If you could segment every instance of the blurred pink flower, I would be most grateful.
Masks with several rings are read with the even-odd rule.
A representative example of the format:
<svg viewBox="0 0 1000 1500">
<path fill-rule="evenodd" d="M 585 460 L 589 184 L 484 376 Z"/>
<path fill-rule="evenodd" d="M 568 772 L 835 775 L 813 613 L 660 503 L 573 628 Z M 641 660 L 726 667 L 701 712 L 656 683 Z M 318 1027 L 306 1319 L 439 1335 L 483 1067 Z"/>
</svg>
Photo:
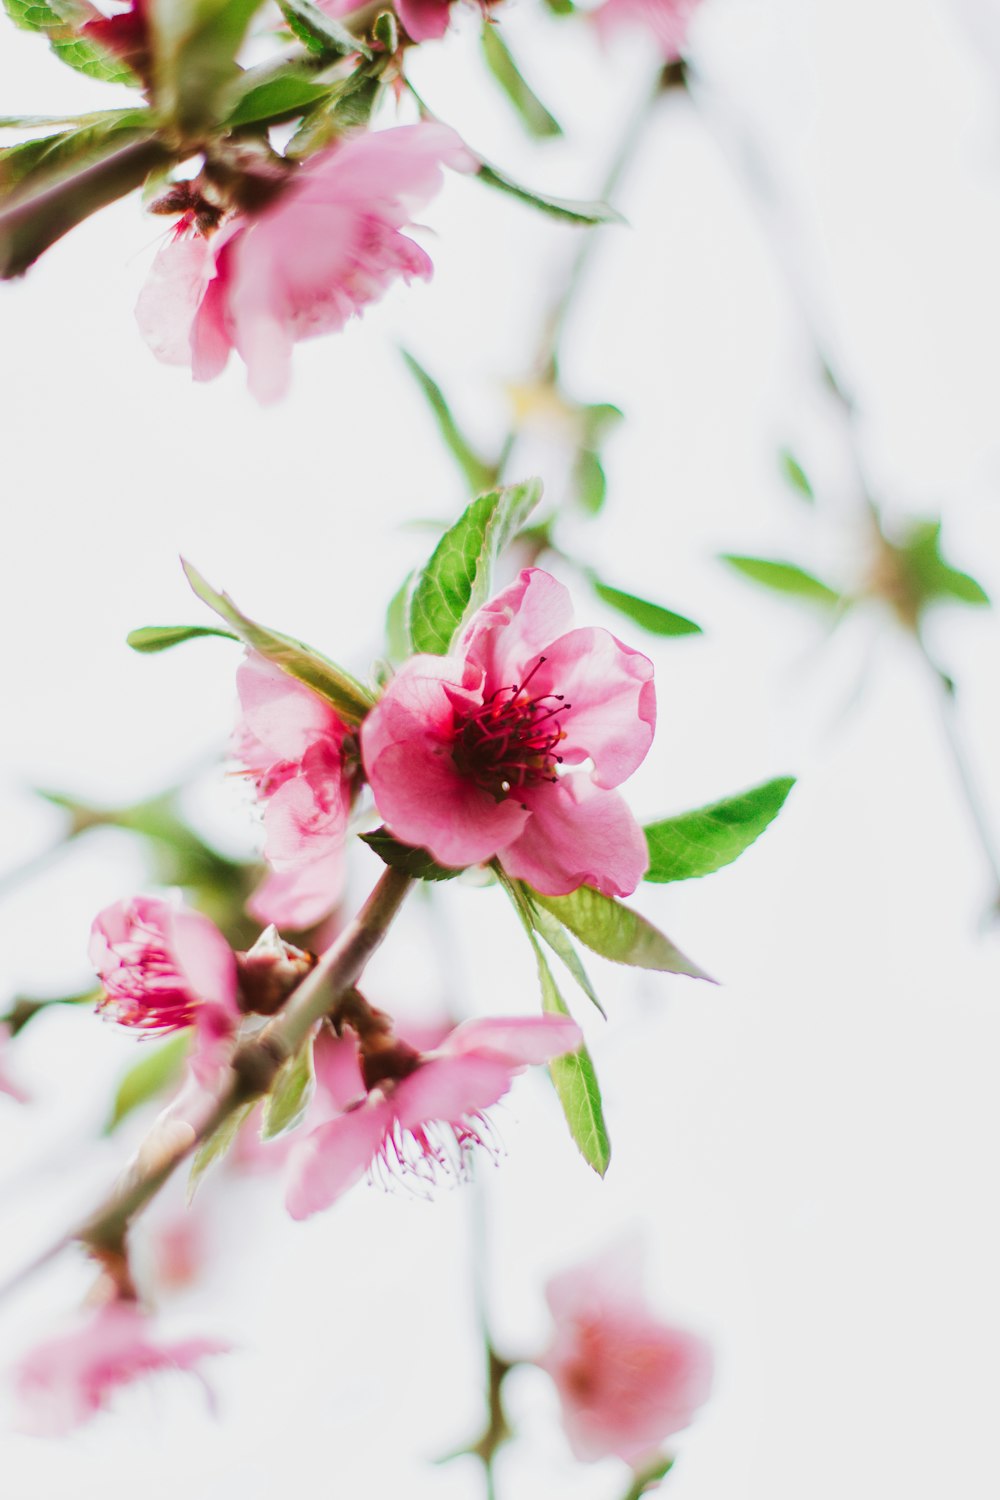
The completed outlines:
<svg viewBox="0 0 1000 1500">
<path fill-rule="evenodd" d="M 653 1456 L 664 1439 L 688 1425 L 711 1391 L 713 1361 L 710 1347 L 701 1338 L 660 1321 L 643 1299 L 638 1258 L 631 1249 L 614 1249 L 583 1265 L 555 1276 L 546 1290 L 556 1334 L 548 1352 L 536 1362 L 552 1376 L 560 1396 L 564 1426 L 576 1458 L 589 1461 L 615 1454 L 637 1468 Z"/>
<path fill-rule="evenodd" d="M 293 1219 L 302 1219 L 330 1205 L 378 1162 L 431 1183 L 439 1173 L 461 1173 L 465 1149 L 483 1143 L 487 1125 L 482 1113 L 508 1092 L 513 1076 L 528 1064 L 542 1063 L 576 1049 L 582 1042 L 581 1030 L 566 1016 L 467 1021 L 454 1029 L 436 1050 L 422 1054 L 403 1044 L 377 1057 L 378 1075 L 356 1106 L 317 1127 L 292 1150 L 286 1204 Z"/>
<path fill-rule="evenodd" d="M 190 1339 L 170 1344 L 156 1342 L 151 1335 L 149 1320 L 134 1303 L 115 1301 L 82 1315 L 73 1330 L 39 1345 L 20 1361 L 14 1376 L 21 1409 L 20 1429 L 38 1436 L 60 1436 L 105 1409 L 115 1390 L 145 1375 L 165 1370 L 192 1371 L 204 1357 L 229 1352 L 227 1344 L 205 1339 Z"/>
<path fill-rule="evenodd" d="M 677 61 L 684 49 L 689 25 L 702 0 L 607 0 L 592 14 L 603 38 L 621 29 L 645 30 L 655 43 L 665 62 Z"/>
<path fill-rule="evenodd" d="M 234 738 L 234 753 L 254 780 L 262 805 L 265 836 L 264 855 L 273 870 L 251 898 L 249 909 L 259 920 L 302 929 L 313 925 L 329 912 L 342 895 L 345 875 L 344 846 L 356 767 L 344 753 L 348 729 L 322 698 L 256 653 L 250 652 L 236 675 L 243 717 Z"/>
<path fill-rule="evenodd" d="M 395 10 L 409 38 L 416 43 L 428 40 L 438 39 L 444 35 L 448 27 L 452 0 L 397 0 Z M 338 18 L 347 14 L 356 7 L 355 0 L 317 0 L 320 9 L 329 15 Z"/>
<path fill-rule="evenodd" d="M 505 870 L 548 895 L 565 894 L 586 883 L 614 896 L 631 894 L 649 865 L 645 837 L 623 799 L 613 790 L 639 766 L 651 743 L 656 718 L 652 662 L 601 628 L 572 629 L 572 608 L 567 590 L 542 569 L 525 569 L 517 580 L 473 615 L 451 656 L 416 655 L 403 665 L 361 727 L 362 758 L 381 815 L 397 838 L 427 849 L 443 866 L 462 867 L 498 856 Z M 589 760 L 593 769 L 563 775 L 559 768 Z"/>
<path fill-rule="evenodd" d="M 89 956 L 105 990 L 97 1008 L 119 1024 L 158 1034 L 196 1027 L 196 1041 L 191 1067 L 204 1079 L 218 1063 L 221 1048 L 233 1034 L 240 1020 L 235 959 L 230 946 L 207 917 L 157 897 L 139 896 L 127 902 L 117 901 L 99 913 L 92 926 Z"/>
<path fill-rule="evenodd" d="M 0 1094 L 4 1094 L 19 1103 L 28 1103 L 28 1095 L 7 1072 L 7 1058 L 5 1054 L 9 1051 L 10 1029 L 6 1024 L 0 1026 Z"/>
<path fill-rule="evenodd" d="M 428 255 L 400 230 L 441 187 L 443 165 L 466 171 L 474 162 L 458 136 L 445 125 L 423 123 L 357 135 L 312 158 L 294 173 L 278 198 L 258 215 L 232 215 L 209 240 L 197 233 L 190 215 L 181 220 L 173 239 L 159 251 L 136 309 L 141 332 L 157 356 L 168 363 L 190 363 L 195 380 L 209 380 L 221 373 L 234 347 L 247 366 L 250 390 L 263 403 L 285 395 L 290 381 L 292 347 L 295 341 L 340 330 L 350 317 L 381 296 L 395 278 L 430 277 L 433 267 Z"/>
</svg>

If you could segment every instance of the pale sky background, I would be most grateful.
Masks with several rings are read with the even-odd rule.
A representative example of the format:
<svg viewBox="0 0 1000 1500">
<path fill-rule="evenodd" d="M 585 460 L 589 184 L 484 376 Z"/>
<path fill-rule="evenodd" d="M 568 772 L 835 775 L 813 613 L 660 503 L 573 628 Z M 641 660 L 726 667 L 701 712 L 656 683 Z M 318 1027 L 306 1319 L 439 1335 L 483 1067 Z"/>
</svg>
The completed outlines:
<svg viewBox="0 0 1000 1500">
<path fill-rule="evenodd" d="M 636 902 L 724 984 L 720 989 L 590 965 L 611 1019 L 579 1009 L 603 1084 L 615 1159 L 602 1185 L 577 1158 L 543 1078 L 521 1079 L 497 1117 L 507 1157 L 480 1173 L 491 1236 L 489 1295 L 499 1346 L 513 1355 L 545 1345 L 545 1277 L 624 1235 L 644 1236 L 656 1306 L 714 1341 L 718 1385 L 663 1492 L 674 1500 L 994 1499 L 999 1330 L 996 1168 L 1000 943 L 982 921 L 991 886 L 944 752 L 932 694 L 903 642 L 875 613 L 850 621 L 831 638 L 802 611 L 755 593 L 713 561 L 721 549 L 790 556 L 831 576 L 858 563 L 862 541 L 835 409 L 820 387 L 800 318 L 756 212 L 699 115 L 679 98 L 662 103 L 618 202 L 631 227 L 604 230 L 566 344 L 566 384 L 582 399 L 616 401 L 629 419 L 608 447 L 609 505 L 597 523 L 566 523 L 566 545 L 607 575 L 703 622 L 705 638 L 656 644 L 579 592 L 578 618 L 605 624 L 656 658 L 661 730 L 628 795 L 642 819 L 685 809 L 786 771 L 801 777 L 785 812 L 759 845 L 710 881 L 640 891 Z M 6 711 L 0 720 L 0 869 L 50 843 L 59 822 L 24 792 L 35 783 L 121 801 L 149 792 L 223 748 L 234 718 L 234 649 L 212 641 L 144 660 L 123 645 L 134 625 L 205 619 L 176 563 L 181 551 L 252 613 L 363 671 L 378 649 L 384 602 L 430 543 L 405 520 L 454 515 L 466 497 L 395 351 L 404 342 L 433 370 L 484 442 L 501 434 L 507 384 L 521 379 L 577 235 L 472 182 L 454 179 L 423 217 L 437 275 L 431 285 L 397 289 L 342 336 L 298 347 L 292 399 L 263 413 L 249 399 L 239 365 L 208 388 L 154 362 L 131 316 L 160 232 L 130 199 L 78 229 L 0 298 L 4 530 L 0 561 Z M 863 457 L 890 514 L 945 512 L 947 551 L 1000 599 L 1000 309 L 1000 15 L 988 0 L 706 0 L 691 50 L 728 132 L 750 129 L 781 193 L 780 245 L 862 410 Z M 471 1460 L 438 1469 L 428 1461 L 475 1435 L 480 1415 L 469 1262 L 475 1189 L 444 1190 L 432 1204 L 366 1187 L 302 1227 L 284 1220 L 278 1182 L 217 1179 L 200 1196 L 217 1252 L 205 1288 L 163 1305 L 163 1330 L 228 1338 L 238 1349 L 211 1369 L 220 1415 L 208 1416 L 195 1383 L 172 1377 L 122 1394 L 113 1413 L 60 1444 L 18 1437 L 0 1407 L 5 1487 L 20 1500 L 82 1496 L 262 1500 L 287 1494 L 477 1500 L 482 1484 Z M 555 23 L 524 1 L 501 12 L 511 46 L 568 132 L 564 143 L 529 144 L 479 65 L 474 12 L 413 61 L 414 79 L 432 107 L 512 175 L 565 196 L 590 196 L 654 65 L 642 43 L 602 54 L 588 30 Z M 16 1057 L 33 1106 L 0 1103 L 2 1267 L 13 1268 L 112 1177 L 128 1143 L 96 1140 L 109 1092 L 135 1045 L 84 1013 L 34 1023 Z M 534 1009 L 533 965 L 498 892 L 447 887 L 437 932 L 415 902 L 371 972 L 371 997 L 389 1009 L 433 1008 L 449 984 L 472 1013 Z M 90 840 L 0 906 L 0 993 L 79 988 L 93 912 L 146 880 L 132 849 L 111 835 Z M 620 1500 L 628 1481 L 622 1465 L 570 1462 L 546 1376 L 522 1371 L 509 1392 L 525 1437 L 499 1460 L 499 1500 Z M 998 632 L 992 613 L 955 610 L 933 617 L 929 642 L 961 683 L 961 720 L 994 825 L 1000 827 Z M 4 114 L 90 108 L 117 98 L 56 65 L 39 41 L 2 27 L 0 105 Z M 3 1316 L 3 1358 L 59 1327 L 90 1279 L 71 1261 L 40 1278 Z M 191 805 L 227 847 L 249 850 L 253 832 L 237 791 L 209 769 Z M 816 515 L 784 488 L 775 461 L 781 443 L 794 447 L 821 494 Z M 557 496 L 566 480 L 558 442 L 539 438 L 521 456 Z M 359 899 L 376 870 L 358 858 Z"/>
</svg>

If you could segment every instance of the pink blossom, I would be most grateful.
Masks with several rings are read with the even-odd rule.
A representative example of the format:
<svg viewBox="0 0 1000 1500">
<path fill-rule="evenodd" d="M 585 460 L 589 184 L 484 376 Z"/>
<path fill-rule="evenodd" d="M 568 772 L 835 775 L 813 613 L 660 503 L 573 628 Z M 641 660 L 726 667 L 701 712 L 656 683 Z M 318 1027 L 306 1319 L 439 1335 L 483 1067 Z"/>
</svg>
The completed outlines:
<svg viewBox="0 0 1000 1500">
<path fill-rule="evenodd" d="M 448 28 L 452 0 L 397 0 L 395 7 L 399 19 L 409 38 L 415 43 L 442 38 Z M 356 7 L 355 0 L 317 0 L 318 5 L 326 14 L 338 18 L 347 14 Z"/>
<path fill-rule="evenodd" d="M 571 629 L 572 610 L 567 589 L 541 569 L 525 569 L 514 583 L 475 613 L 450 656 L 417 655 L 404 664 L 362 726 L 362 758 L 381 815 L 398 839 L 427 849 L 443 866 L 460 867 L 498 857 L 505 870 L 548 895 L 565 894 L 586 883 L 612 896 L 632 893 L 649 864 L 645 836 L 622 798 L 613 790 L 640 765 L 651 743 L 656 715 L 652 662 L 601 628 Z M 588 760 L 592 769 L 562 774 Z"/>
<path fill-rule="evenodd" d="M 115 1301 L 83 1315 L 71 1331 L 37 1346 L 19 1363 L 14 1376 L 22 1411 L 21 1429 L 39 1436 L 56 1436 L 64 1434 L 106 1408 L 115 1390 L 145 1375 L 164 1370 L 192 1371 L 204 1357 L 227 1352 L 228 1345 L 207 1339 L 190 1339 L 172 1343 L 157 1342 L 149 1333 L 149 1321 L 134 1303 Z"/>
<path fill-rule="evenodd" d="M 582 1039 L 578 1026 L 566 1016 L 467 1021 L 453 1030 L 438 1049 L 423 1054 L 400 1044 L 378 1058 L 378 1080 L 368 1079 L 369 1087 L 356 1106 L 319 1126 L 292 1151 L 286 1204 L 293 1219 L 303 1219 L 331 1204 L 374 1166 L 402 1171 L 430 1183 L 438 1173 L 462 1173 L 466 1148 L 483 1144 L 488 1125 L 482 1113 L 507 1093 L 514 1075 L 526 1065 L 544 1062 L 578 1048 Z"/>
<path fill-rule="evenodd" d="M 701 0 L 606 0 L 593 14 L 601 35 L 606 38 L 620 29 L 644 30 L 652 39 L 666 63 L 676 61 L 684 50 L 690 22 Z"/>
<path fill-rule="evenodd" d="M 614 1454 L 638 1468 L 651 1458 L 665 1438 L 690 1424 L 698 1408 L 708 1399 L 712 1380 L 712 1352 L 704 1340 L 659 1320 L 643 1299 L 638 1259 L 632 1248 L 611 1250 L 593 1261 L 555 1276 L 546 1290 L 556 1334 L 549 1351 L 536 1362 L 552 1376 L 560 1396 L 564 1426 L 576 1458 L 590 1461 Z"/>
<path fill-rule="evenodd" d="M 248 908 L 257 919 L 304 930 L 329 912 L 342 894 L 345 875 L 344 846 L 357 766 L 346 753 L 347 727 L 322 698 L 258 654 L 250 652 L 236 675 L 243 717 L 235 735 L 234 752 L 254 781 L 263 809 L 265 838 L 264 855 L 273 870 L 252 898 Z"/>
<path fill-rule="evenodd" d="M 286 393 L 290 380 L 292 344 L 298 340 L 340 330 L 349 318 L 382 295 L 394 279 L 429 278 L 433 268 L 428 255 L 400 230 L 440 188 L 443 164 L 458 170 L 470 170 L 473 160 L 455 132 L 440 124 L 424 123 L 357 135 L 316 156 L 290 176 L 289 184 L 272 204 L 257 215 L 233 214 L 209 240 L 197 233 L 191 215 L 182 220 L 173 239 L 160 250 L 136 308 L 140 330 L 157 356 L 169 363 L 190 363 L 195 380 L 209 380 L 221 373 L 234 347 L 247 366 L 250 390 L 262 402 L 273 402 Z"/>
<path fill-rule="evenodd" d="M 98 1009 L 120 1024 L 153 1033 L 171 1033 L 193 1025 L 198 1035 L 192 1067 L 203 1079 L 217 1065 L 220 1051 L 234 1032 L 241 1016 L 237 1002 L 237 968 L 231 948 L 213 923 L 204 916 L 157 897 L 139 896 L 127 902 L 117 902 L 104 909 L 93 922 L 88 952 L 105 990 Z"/>
</svg>

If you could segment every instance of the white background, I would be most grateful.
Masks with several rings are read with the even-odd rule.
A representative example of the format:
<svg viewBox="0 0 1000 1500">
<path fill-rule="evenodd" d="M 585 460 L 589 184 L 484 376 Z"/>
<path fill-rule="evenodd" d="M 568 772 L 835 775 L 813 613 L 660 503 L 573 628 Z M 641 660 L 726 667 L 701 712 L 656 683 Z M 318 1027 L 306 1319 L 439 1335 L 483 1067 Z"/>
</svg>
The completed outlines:
<svg viewBox="0 0 1000 1500">
<path fill-rule="evenodd" d="M 578 613 L 649 649 L 657 661 L 661 731 L 629 794 L 641 818 L 687 808 L 787 770 L 801 780 L 778 824 L 737 865 L 700 884 L 641 891 L 639 901 L 724 987 L 593 969 L 612 1020 L 581 1012 L 604 1086 L 615 1161 L 601 1185 L 576 1156 L 543 1078 L 522 1079 L 497 1117 L 508 1155 L 477 1186 L 423 1201 L 366 1187 L 304 1227 L 283 1220 L 278 1181 L 210 1181 L 199 1204 L 215 1249 L 204 1288 L 164 1305 L 164 1330 L 230 1338 L 237 1352 L 213 1365 L 219 1420 L 179 1376 L 122 1394 L 114 1413 L 60 1444 L 0 1435 L 6 1493 L 28 1500 L 68 1495 L 267 1499 L 293 1493 L 456 1500 L 482 1492 L 471 1460 L 436 1469 L 428 1461 L 472 1436 L 481 1417 L 469 1263 L 475 1203 L 490 1223 L 490 1298 L 499 1346 L 513 1354 L 543 1347 L 545 1276 L 624 1234 L 644 1235 L 656 1305 L 714 1341 L 718 1384 L 667 1486 L 675 1500 L 994 1497 L 999 1330 L 996 1186 L 997 935 L 981 924 L 991 887 L 943 748 L 929 682 L 877 610 L 827 636 L 806 613 L 755 593 L 712 560 L 720 549 L 793 556 L 831 577 L 859 567 L 864 536 L 836 409 L 824 394 L 783 260 L 860 405 L 864 460 L 890 515 L 944 511 L 949 553 L 1000 597 L 997 266 L 1000 255 L 1000 17 L 988 0 L 707 0 L 691 47 L 726 133 L 750 131 L 780 193 L 779 254 L 703 117 L 681 98 L 662 104 L 618 201 L 631 227 L 605 230 L 566 342 L 566 382 L 581 399 L 616 401 L 629 419 L 608 450 L 611 498 L 599 522 L 566 525 L 566 544 L 617 582 L 697 617 L 706 637 L 655 645 L 580 594 Z M 274 411 L 254 407 L 238 367 L 208 388 L 154 363 L 130 317 L 160 231 L 130 199 L 73 232 L 19 284 L 0 287 L 3 686 L 0 862 L 12 868 L 55 839 L 60 821 L 25 794 L 34 783 L 124 802 L 220 752 L 234 719 L 233 651 L 220 641 L 145 660 L 123 646 L 133 625 L 204 618 L 176 564 L 181 551 L 248 610 L 362 670 L 377 652 L 384 601 L 430 544 L 406 519 L 452 516 L 466 497 L 394 349 L 404 341 L 433 369 L 483 443 L 500 438 L 508 386 L 529 371 L 539 321 L 578 240 L 474 182 L 453 180 L 425 216 L 435 282 L 394 292 L 342 336 L 298 348 L 293 398 Z M 602 54 L 588 30 L 546 21 L 524 3 L 504 14 L 510 44 L 568 131 L 565 144 L 528 145 L 479 65 L 474 13 L 413 63 L 430 105 L 512 174 L 565 196 L 591 195 L 654 65 L 642 43 Z M 56 1014 L 30 1027 L 15 1061 L 36 1102 L 24 1111 L 0 1097 L 2 1264 L 12 1269 L 112 1177 L 126 1143 L 97 1141 L 109 1091 L 134 1047 L 88 1014 Z M 372 971 L 371 996 L 391 1009 L 533 1010 L 533 968 L 497 891 L 445 889 L 437 930 L 415 904 Z M 60 992 L 86 985 L 85 942 L 93 912 L 144 882 L 134 852 L 110 834 L 83 843 L 0 906 L 0 991 Z M 616 1500 L 628 1485 L 621 1465 L 572 1466 L 545 1376 L 522 1371 L 510 1387 L 525 1439 L 500 1458 L 500 1500 Z M 1000 826 L 996 622 L 987 612 L 935 616 L 929 641 L 961 682 L 962 723 L 994 823 Z M 41 42 L 2 26 L 0 108 L 6 114 L 90 108 L 115 97 L 52 63 Z M 71 1262 L 42 1277 L 5 1315 L 4 1357 L 56 1328 L 87 1289 L 87 1270 Z M 196 814 L 230 847 L 250 850 L 253 831 L 237 792 L 213 768 L 196 787 Z M 788 441 L 813 475 L 822 504 L 812 513 L 781 484 L 774 454 Z M 562 493 L 565 459 L 556 437 L 538 437 L 519 457 Z M 375 871 L 358 859 L 359 897 Z"/>
</svg>

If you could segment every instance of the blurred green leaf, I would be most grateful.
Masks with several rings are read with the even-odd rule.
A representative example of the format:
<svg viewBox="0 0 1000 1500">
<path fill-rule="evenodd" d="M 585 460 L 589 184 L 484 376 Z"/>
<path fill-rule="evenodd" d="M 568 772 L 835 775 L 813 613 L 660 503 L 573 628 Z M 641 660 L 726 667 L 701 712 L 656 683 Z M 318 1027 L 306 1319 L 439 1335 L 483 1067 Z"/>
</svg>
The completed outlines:
<svg viewBox="0 0 1000 1500">
<path fill-rule="evenodd" d="M 77 1006 L 81 1005 L 96 1006 L 102 997 L 104 991 L 99 987 L 66 996 L 42 997 L 15 995 L 6 1013 L 0 1016 L 0 1023 L 8 1026 L 12 1036 L 16 1035 L 28 1025 L 38 1014 L 55 1006 Z"/>
<path fill-rule="evenodd" d="M 779 464 L 782 474 L 792 489 L 798 493 L 800 497 L 810 502 L 814 502 L 815 494 L 807 475 L 791 451 L 786 448 L 779 450 Z"/>
<path fill-rule="evenodd" d="M 587 576 L 595 592 L 602 601 L 614 608 L 650 633 L 667 637 L 683 636 L 701 633 L 701 627 L 689 619 L 666 608 L 603 583 L 591 570 Z"/>
<path fill-rule="evenodd" d="M 260 8 L 263 0 L 148 0 L 148 19 L 153 61 L 154 98 L 159 111 L 177 129 L 183 140 L 196 137 L 217 122 L 224 93 L 240 75 L 236 57 L 253 14 Z"/>
<path fill-rule="evenodd" d="M 191 1028 L 174 1035 L 158 1046 L 141 1045 L 142 1054 L 123 1076 L 119 1083 L 104 1133 L 110 1135 L 133 1110 L 162 1094 L 179 1082 L 183 1073 L 192 1037 Z"/>
<path fill-rule="evenodd" d="M 332 16 L 326 13 L 310 0 L 278 0 L 281 10 L 292 31 L 311 51 L 331 57 L 358 54 L 370 61 L 374 55 L 363 39 L 356 36 Z"/>
<path fill-rule="evenodd" d="M 126 639 L 129 646 L 135 651 L 145 654 L 154 654 L 191 640 L 203 637 L 216 637 L 234 640 L 239 640 L 232 632 L 205 626 L 151 626 L 137 628 L 129 633 Z"/>
<path fill-rule="evenodd" d="M 529 888 L 530 900 L 556 917 L 582 942 L 603 957 L 622 964 L 713 981 L 648 920 L 613 898 L 605 896 L 592 887 L 582 886 L 566 896 L 547 896 Z"/>
<path fill-rule="evenodd" d="M 561 127 L 524 79 L 499 30 L 489 19 L 484 19 L 482 46 L 487 65 L 513 105 L 526 131 L 536 139 L 556 137 L 562 135 Z"/>
<path fill-rule="evenodd" d="M 425 398 L 433 413 L 443 440 L 470 487 L 477 492 L 485 490 L 496 483 L 496 467 L 483 459 L 461 432 L 440 386 L 408 351 L 402 348 L 401 353 L 407 366 L 419 385 Z"/>
<path fill-rule="evenodd" d="M 479 166 L 476 174 L 483 182 L 516 198 L 528 205 L 548 215 L 581 225 L 593 225 L 624 222 L 618 211 L 603 202 L 563 199 L 543 194 L 520 185 L 500 170 L 479 158 Z"/>
<path fill-rule="evenodd" d="M 541 480 L 532 480 L 499 488 L 478 497 L 442 537 L 426 566 L 419 573 L 409 601 L 409 632 L 413 651 L 445 655 L 467 616 L 490 596 L 493 564 L 539 502 L 542 491 Z"/>
<path fill-rule="evenodd" d="M 953 568 L 944 558 L 941 551 L 942 522 L 937 520 L 912 523 L 898 547 L 886 542 L 894 554 L 919 610 L 937 600 L 951 600 L 975 606 L 990 605 L 989 595 L 971 575 Z"/>
<path fill-rule="evenodd" d="M 651 863 L 645 879 L 651 882 L 663 883 L 702 877 L 731 863 L 760 836 L 778 814 L 795 782 L 795 778 L 783 777 L 774 779 L 739 794 L 674 817 L 657 821 L 645 828 Z"/>
<path fill-rule="evenodd" d="M 587 448 L 582 448 L 577 453 L 573 469 L 572 488 L 581 507 L 588 515 L 595 516 L 603 509 L 607 493 L 607 483 L 605 471 L 599 453 Z"/>
<path fill-rule="evenodd" d="M 21 29 L 38 33 L 47 39 L 52 51 L 63 63 L 92 78 L 102 81 L 137 86 L 139 81 L 135 74 L 120 60 L 97 44 L 79 35 L 79 29 L 89 21 L 99 19 L 102 13 L 84 0 L 2 0 L 3 7 L 13 23 Z"/>
<path fill-rule="evenodd" d="M 315 1084 L 313 1061 L 313 1039 L 310 1034 L 295 1056 L 287 1060 L 279 1072 L 272 1090 L 265 1100 L 261 1128 L 261 1140 L 268 1141 L 296 1127 L 303 1118 L 313 1093 Z"/>
<path fill-rule="evenodd" d="M 331 94 L 329 86 L 318 84 L 301 70 L 289 69 L 247 89 L 239 98 L 222 123 L 229 129 L 263 121 L 276 122 L 303 114 L 318 102 L 327 100 Z"/>
<path fill-rule="evenodd" d="M 439 865 L 425 849 L 406 845 L 395 839 L 384 827 L 369 833 L 360 835 L 361 840 L 367 844 L 387 865 L 400 870 L 416 879 L 435 881 L 450 880 L 463 872 L 460 868 L 449 868 Z"/>
<path fill-rule="evenodd" d="M 720 559 L 751 580 L 775 592 L 831 607 L 838 605 L 842 597 L 838 591 L 798 566 L 784 561 L 763 559 L 735 554 L 722 554 Z"/>
<path fill-rule="evenodd" d="M 286 158 L 294 160 L 309 156 L 328 145 L 348 131 L 366 127 L 385 86 L 379 76 L 356 70 L 348 78 L 328 89 L 328 104 L 316 106 L 304 119 L 285 149 Z"/>
<path fill-rule="evenodd" d="M 354 677 L 305 644 L 261 625 L 243 614 L 228 595 L 215 591 L 190 563 L 183 561 L 184 570 L 195 593 L 231 626 L 240 640 L 327 701 L 345 723 L 356 727 L 375 701 L 365 687 Z"/>
<path fill-rule="evenodd" d="M 623 1500 L 642 1500 L 642 1497 L 659 1488 L 662 1481 L 674 1465 L 674 1459 L 665 1455 L 660 1455 L 646 1463 L 635 1475 L 633 1481 Z"/>
</svg>

